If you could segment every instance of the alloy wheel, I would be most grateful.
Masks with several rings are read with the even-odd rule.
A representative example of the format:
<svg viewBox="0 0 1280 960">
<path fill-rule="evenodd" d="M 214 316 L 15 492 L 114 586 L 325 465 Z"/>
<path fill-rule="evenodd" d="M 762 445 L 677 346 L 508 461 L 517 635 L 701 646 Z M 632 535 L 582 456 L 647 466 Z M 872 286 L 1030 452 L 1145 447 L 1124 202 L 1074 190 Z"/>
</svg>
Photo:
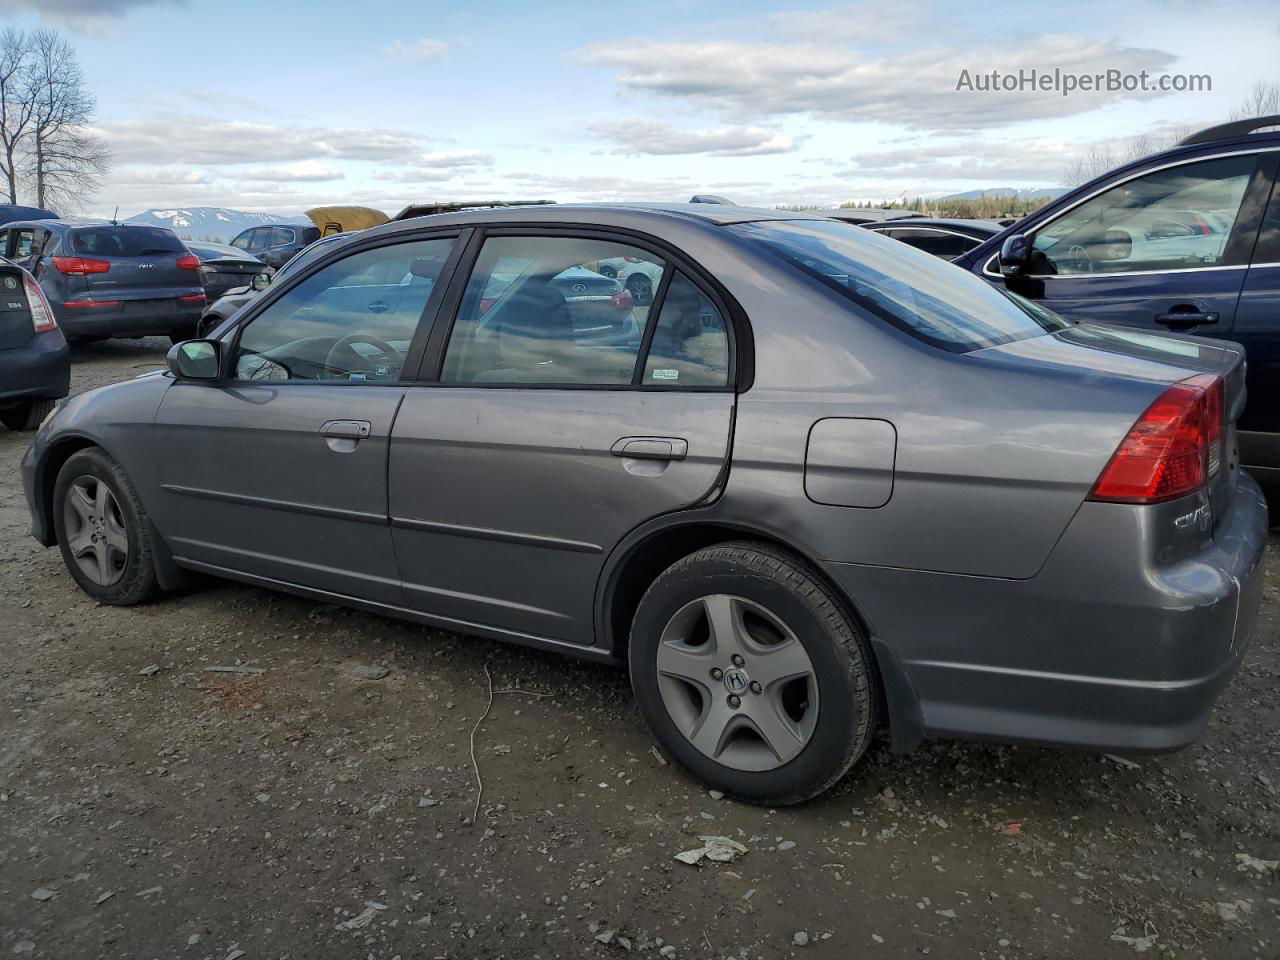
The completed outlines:
<svg viewBox="0 0 1280 960">
<path fill-rule="evenodd" d="M 725 594 L 712 594 L 693 601 L 679 609 L 664 628 L 657 650 L 658 688 L 664 705 L 673 723 L 697 750 L 719 763 L 741 771 L 767 771 L 783 765 L 803 751 L 817 726 L 818 686 L 813 664 L 802 643 L 780 617 L 757 602 Z"/>
<path fill-rule="evenodd" d="M 111 586 L 123 576 L 129 555 L 129 539 L 120 505 L 108 485 L 98 477 L 87 475 L 79 477 L 68 486 L 63 507 L 63 516 L 69 552 L 82 573 L 94 583 L 103 586 Z"/>
</svg>

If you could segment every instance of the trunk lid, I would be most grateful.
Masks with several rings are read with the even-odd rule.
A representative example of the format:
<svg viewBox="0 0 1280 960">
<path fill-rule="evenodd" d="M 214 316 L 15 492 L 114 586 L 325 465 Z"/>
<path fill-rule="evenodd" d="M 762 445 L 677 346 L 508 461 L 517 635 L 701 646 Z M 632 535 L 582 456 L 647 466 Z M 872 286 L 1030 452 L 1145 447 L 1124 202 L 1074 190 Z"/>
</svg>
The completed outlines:
<svg viewBox="0 0 1280 960">
<path fill-rule="evenodd" d="M 1224 392 L 1224 420 L 1219 449 L 1209 451 L 1210 463 L 1217 462 L 1217 468 L 1211 472 L 1207 489 L 1216 527 L 1224 520 L 1234 492 L 1239 471 L 1239 456 L 1235 425 L 1246 404 L 1244 348 L 1232 342 L 1108 325 L 1081 323 L 1048 335 L 991 347 L 978 353 L 1010 360 L 1051 366 L 1098 377 L 1099 381 L 1116 378 L 1149 383 L 1153 385 L 1152 402 L 1163 387 L 1206 373 L 1222 377 Z M 1135 421 L 1144 411 L 1134 410 Z"/>
</svg>

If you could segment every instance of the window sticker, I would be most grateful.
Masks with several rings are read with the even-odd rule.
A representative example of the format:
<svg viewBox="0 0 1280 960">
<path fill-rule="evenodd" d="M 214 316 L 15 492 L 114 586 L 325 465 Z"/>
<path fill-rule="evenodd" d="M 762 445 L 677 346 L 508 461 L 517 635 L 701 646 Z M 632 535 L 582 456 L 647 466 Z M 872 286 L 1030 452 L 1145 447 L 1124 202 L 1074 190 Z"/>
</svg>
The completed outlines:
<svg viewBox="0 0 1280 960">
<path fill-rule="evenodd" d="M 671 381 L 678 380 L 679 376 L 679 370 L 671 368 L 657 368 L 652 371 L 651 377 L 656 380 L 667 380 Z"/>
</svg>

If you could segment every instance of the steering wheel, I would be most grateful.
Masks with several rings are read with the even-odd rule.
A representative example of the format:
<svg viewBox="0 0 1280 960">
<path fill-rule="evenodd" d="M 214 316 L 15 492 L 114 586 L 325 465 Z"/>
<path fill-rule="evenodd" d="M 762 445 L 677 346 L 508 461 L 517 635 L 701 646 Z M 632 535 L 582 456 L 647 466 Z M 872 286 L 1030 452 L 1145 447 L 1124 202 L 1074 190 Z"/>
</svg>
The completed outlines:
<svg viewBox="0 0 1280 960">
<path fill-rule="evenodd" d="M 397 375 L 403 363 L 403 356 L 394 348 L 382 340 L 369 334 L 357 333 L 339 338 L 328 351 L 325 362 L 325 370 L 345 370 L 350 374 L 348 367 L 339 367 L 335 362 L 340 351 L 345 350 L 363 364 L 369 364 L 371 360 L 351 349 L 352 344 L 363 343 L 372 346 L 379 351 L 379 356 L 373 359 L 375 366 L 364 366 L 366 371 L 376 371 L 376 362 L 384 361 L 393 367 Z"/>
<path fill-rule="evenodd" d="M 1080 244 L 1072 244 L 1068 249 L 1064 263 L 1073 266 L 1073 273 L 1093 273 L 1093 262 L 1086 248 Z"/>
</svg>

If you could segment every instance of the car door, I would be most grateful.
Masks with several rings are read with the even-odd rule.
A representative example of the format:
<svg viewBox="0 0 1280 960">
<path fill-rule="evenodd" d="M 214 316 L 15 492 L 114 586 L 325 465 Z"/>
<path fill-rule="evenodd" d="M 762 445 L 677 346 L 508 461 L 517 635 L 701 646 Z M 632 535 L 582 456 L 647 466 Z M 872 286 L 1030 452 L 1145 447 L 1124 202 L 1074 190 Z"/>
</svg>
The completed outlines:
<svg viewBox="0 0 1280 960">
<path fill-rule="evenodd" d="M 610 551 L 632 528 L 655 516 L 694 504 L 714 491 L 728 456 L 734 401 L 731 327 L 723 305 L 694 280 L 692 269 L 669 255 L 604 233 L 490 231 L 450 295 L 452 327 L 438 324 L 421 383 L 408 390 L 393 432 L 389 468 L 390 514 L 407 604 L 443 623 L 486 629 L 514 639 L 533 637 L 582 645 L 593 643 L 593 600 L 597 578 Z M 578 296 L 562 282 L 617 256 L 645 263 L 659 280 L 652 304 L 639 304 L 623 291 L 606 304 L 594 296 Z"/>
<path fill-rule="evenodd" d="M 1011 290 L 1038 300 L 1066 318 L 1229 337 L 1274 163 L 1272 154 L 1239 153 L 1165 166 L 1114 183 L 1039 226 L 1034 231 L 1031 265 L 1024 275 L 1009 280 Z"/>
<path fill-rule="evenodd" d="M 1246 348 L 1247 362 L 1246 372 L 1247 406 L 1238 423 L 1241 459 L 1254 473 L 1280 483 L 1280 183 L 1274 183 L 1269 203 L 1245 279 L 1232 336 Z"/>
<path fill-rule="evenodd" d="M 175 382 L 165 394 L 156 419 L 159 492 L 153 512 L 158 528 L 177 557 L 216 572 L 232 572 L 387 604 L 399 604 L 400 584 L 388 524 L 386 485 L 387 443 L 405 391 L 405 368 L 414 369 L 423 351 L 439 270 L 454 247 L 456 236 L 340 248 L 334 255 L 270 291 L 238 327 L 224 335 L 224 379 L 211 383 Z"/>
</svg>

